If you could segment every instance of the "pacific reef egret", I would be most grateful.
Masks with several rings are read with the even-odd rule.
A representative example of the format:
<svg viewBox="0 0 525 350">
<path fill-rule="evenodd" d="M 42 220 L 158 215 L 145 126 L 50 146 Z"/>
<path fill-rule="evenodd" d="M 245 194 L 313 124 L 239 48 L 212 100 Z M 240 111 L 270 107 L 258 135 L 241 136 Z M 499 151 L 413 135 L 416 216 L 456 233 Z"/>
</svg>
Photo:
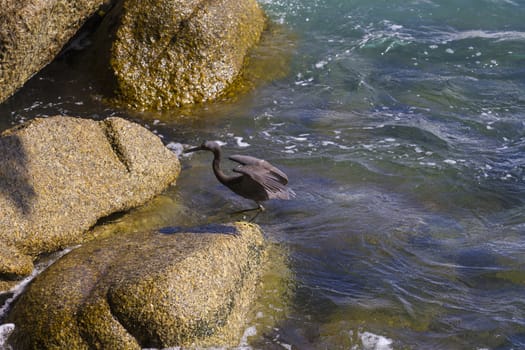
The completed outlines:
<svg viewBox="0 0 525 350">
<path fill-rule="evenodd" d="M 220 166 L 221 156 L 221 148 L 218 142 L 212 141 L 206 141 L 199 146 L 185 150 L 184 153 L 187 153 L 204 150 L 213 152 L 214 156 L 212 164 L 213 171 L 216 177 L 220 182 L 238 195 L 256 202 L 258 208 L 243 210 L 237 213 L 256 210 L 263 211 L 264 209 L 261 202 L 271 199 L 283 199 L 288 200 L 296 195 L 291 189 L 287 188 L 288 178 L 286 174 L 266 161 L 251 156 L 241 155 L 233 155 L 228 158 L 240 164 L 231 170 L 237 174 L 227 175 L 222 171 Z"/>
</svg>

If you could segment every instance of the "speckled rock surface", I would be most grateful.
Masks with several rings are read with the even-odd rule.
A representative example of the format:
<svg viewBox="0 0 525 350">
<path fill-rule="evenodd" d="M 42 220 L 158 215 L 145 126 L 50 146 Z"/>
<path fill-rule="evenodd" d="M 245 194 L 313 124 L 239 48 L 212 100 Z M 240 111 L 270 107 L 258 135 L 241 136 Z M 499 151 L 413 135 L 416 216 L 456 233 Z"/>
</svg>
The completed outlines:
<svg viewBox="0 0 525 350">
<path fill-rule="evenodd" d="M 99 8 L 106 0 L 1 0 L 0 5 L 0 102 L 4 101 L 19 88 L 32 76 L 55 58 L 62 48 L 81 26 L 85 20 Z"/>
<path fill-rule="evenodd" d="M 265 24 L 265 17 L 256 0 L 215 0 L 211 1 L 195 0 L 155 1 L 127 0 L 124 5 L 122 23 L 117 32 L 117 39 L 114 43 L 112 63 L 118 82 L 122 101 L 135 108 L 144 109 L 165 109 L 186 104 L 201 102 L 216 98 L 233 82 L 241 70 L 247 50 L 258 41 Z"/>
<path fill-rule="evenodd" d="M 41 119 L 36 119 L 1 134 L 0 141 L 0 250 L 0 280 L 18 278 L 32 271 L 32 258 L 44 252 L 51 252 L 69 245 L 82 241 L 84 232 L 96 223 L 99 218 L 140 205 L 159 193 L 176 180 L 180 167 L 177 157 L 164 146 L 158 137 L 140 125 L 118 118 L 109 118 L 101 122 L 85 119 L 58 116 Z"/>
<path fill-rule="evenodd" d="M 150 347 L 161 348 L 171 346 L 226 346 L 237 345 L 243 329 L 247 311 L 254 298 L 261 265 L 265 258 L 266 246 L 259 226 L 240 222 L 233 225 L 215 225 L 179 230 L 166 234 L 155 232 L 140 232 L 94 240 L 71 252 L 37 277 L 13 308 L 7 320 L 17 325 L 9 341 L 17 349 L 93 349 L 137 349 Z"/>
</svg>

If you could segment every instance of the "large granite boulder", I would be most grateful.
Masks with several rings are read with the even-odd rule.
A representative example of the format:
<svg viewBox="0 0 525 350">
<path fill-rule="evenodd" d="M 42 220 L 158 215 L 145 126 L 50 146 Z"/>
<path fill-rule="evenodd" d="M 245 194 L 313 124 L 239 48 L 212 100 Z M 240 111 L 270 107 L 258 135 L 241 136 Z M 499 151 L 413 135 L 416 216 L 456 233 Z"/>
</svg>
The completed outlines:
<svg viewBox="0 0 525 350">
<path fill-rule="evenodd" d="M 262 262 L 266 254 L 266 246 L 261 232 L 257 225 L 242 222 L 232 225 L 212 225 L 185 229 L 171 228 L 158 231 L 114 235 L 87 243 L 68 254 L 38 276 L 17 301 L 6 320 L 15 324 L 15 329 L 9 340 L 15 349 L 119 349 L 163 348 L 170 346 L 230 346 L 237 345 L 247 318 L 248 307 L 253 300 Z"/>
<path fill-rule="evenodd" d="M 121 100 L 134 108 L 149 109 L 166 109 L 171 107 L 211 100 L 219 96 L 234 80 L 241 70 L 248 49 L 257 42 L 265 24 L 265 17 L 256 0 L 216 0 L 210 1 L 192 0 L 158 1 L 125 0 L 121 24 L 116 34 L 117 38 L 113 46 L 112 66 L 118 81 Z"/>
<path fill-rule="evenodd" d="M 62 48 L 78 30 L 87 18 L 95 12 L 106 0 L 1 0 L 0 5 L 0 102 L 4 101 L 18 89 L 32 76 L 55 58 Z"/>
<path fill-rule="evenodd" d="M 102 121 L 59 116 L 42 119 L 36 119 L 0 134 L 0 290 L 4 289 L 1 281 L 19 278 L 31 272 L 33 258 L 42 253 L 50 252 L 82 241 L 84 232 L 94 225 L 99 219 L 112 213 L 126 210 L 144 203 L 176 180 L 181 167 L 177 157 L 164 146 L 158 137 L 140 125 L 118 118 L 109 118 Z"/>
</svg>

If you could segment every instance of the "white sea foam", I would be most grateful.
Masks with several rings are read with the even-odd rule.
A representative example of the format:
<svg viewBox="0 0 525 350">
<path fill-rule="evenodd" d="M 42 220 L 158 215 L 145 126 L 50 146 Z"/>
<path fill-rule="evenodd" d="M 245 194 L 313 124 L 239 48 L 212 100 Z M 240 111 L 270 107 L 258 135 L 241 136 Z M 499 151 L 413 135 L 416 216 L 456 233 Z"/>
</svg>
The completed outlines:
<svg viewBox="0 0 525 350">
<path fill-rule="evenodd" d="M 419 162 L 420 165 L 424 166 L 435 167 L 437 164 L 434 162 Z"/>
<path fill-rule="evenodd" d="M 302 86 L 307 86 L 309 85 L 313 82 L 314 78 L 312 77 L 309 78 L 304 80 L 297 81 L 296 80 L 295 85 Z"/>
<path fill-rule="evenodd" d="M 172 142 L 170 142 L 165 146 L 172 151 L 178 156 L 180 156 L 183 152 L 183 145 L 180 143 Z"/>
<path fill-rule="evenodd" d="M 331 146 L 338 147 L 340 149 L 347 150 L 351 149 L 351 147 L 339 144 L 335 142 L 331 141 L 321 141 L 321 145 L 324 147 Z"/>
<path fill-rule="evenodd" d="M 358 48 L 381 48 L 387 46 L 381 53 L 383 56 L 393 49 L 402 46 L 408 45 L 414 41 L 414 37 L 401 25 L 395 24 L 387 20 L 383 20 L 379 24 L 372 24 L 362 29 L 366 29 L 363 37 L 358 44 Z"/>
<path fill-rule="evenodd" d="M 525 32 L 517 31 L 495 31 L 473 30 L 467 31 L 462 31 L 450 34 L 446 40 L 449 41 L 480 38 L 485 39 L 493 39 L 497 41 L 518 41 L 525 40 Z"/>
<path fill-rule="evenodd" d="M 74 249 L 79 246 L 75 246 L 56 253 L 53 255 L 53 259 L 51 259 L 43 263 L 38 264 L 29 276 L 20 281 L 17 285 L 10 289 L 8 293 L 13 294 L 3 302 L 5 303 L 0 307 L 0 318 L 6 314 L 12 304 L 20 294 L 24 291 L 26 286 L 37 276 L 49 266 L 57 260 Z"/>
<path fill-rule="evenodd" d="M 307 141 L 308 139 L 309 138 L 303 137 L 296 137 L 290 136 L 290 138 L 296 141 Z"/>
<path fill-rule="evenodd" d="M 244 332 L 241 338 L 238 349 L 241 350 L 250 349 L 252 348 L 248 346 L 248 338 L 251 337 L 255 336 L 257 333 L 256 327 L 254 326 L 249 326 Z"/>
<path fill-rule="evenodd" d="M 315 68 L 320 69 L 321 69 L 327 65 L 328 63 L 328 61 L 324 60 L 322 60 L 320 61 L 315 64 Z"/>
<path fill-rule="evenodd" d="M 0 349 L 5 350 L 3 349 L 7 350 L 10 349 L 6 343 L 8 337 L 13 330 L 14 330 L 15 326 L 13 323 L 8 323 L 0 325 Z"/>
<path fill-rule="evenodd" d="M 251 145 L 248 143 L 243 141 L 243 137 L 237 136 L 233 138 L 236 140 L 237 146 L 241 147 L 243 148 L 248 147 Z"/>
<path fill-rule="evenodd" d="M 393 350 L 392 344 L 394 342 L 390 339 L 383 336 L 377 335 L 370 332 L 364 332 L 359 334 L 363 347 L 363 349 L 368 350 Z"/>
</svg>

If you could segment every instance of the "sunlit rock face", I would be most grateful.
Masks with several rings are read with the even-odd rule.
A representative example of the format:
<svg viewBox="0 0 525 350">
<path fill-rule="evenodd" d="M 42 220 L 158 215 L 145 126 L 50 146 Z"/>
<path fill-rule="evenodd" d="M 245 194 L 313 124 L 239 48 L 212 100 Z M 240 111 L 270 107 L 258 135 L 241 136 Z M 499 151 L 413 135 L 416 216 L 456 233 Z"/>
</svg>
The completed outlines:
<svg viewBox="0 0 525 350">
<path fill-rule="evenodd" d="M 93 14 L 101 5 L 110 0 L 78 0 L 74 1 L 66 0 L 5 0 L 0 2 L 0 102 L 4 101 L 23 85 L 27 80 L 53 60 L 63 47 L 77 31 L 89 16 Z"/>
<path fill-rule="evenodd" d="M 246 54 L 249 48 L 257 42 L 265 25 L 265 16 L 255 0 L 226 0 L 204 1 L 192 0 L 156 1 L 127 0 L 124 4 L 122 18 L 113 47 L 112 66 L 118 81 L 120 99 L 130 107 L 142 109 L 163 109 L 215 99 L 229 87 L 241 71 Z"/>
<path fill-rule="evenodd" d="M 237 345 L 247 318 L 247 312 L 256 295 L 256 289 L 267 251 L 261 230 L 257 225 L 241 222 L 234 224 L 184 228 L 170 228 L 157 231 L 128 233 L 91 241 L 74 250 L 51 266 L 35 279 L 11 310 L 7 320 L 16 326 L 8 341 L 16 349 L 95 349 L 121 349 L 164 348 L 174 346 L 229 346 Z"/>
<path fill-rule="evenodd" d="M 5 289 L 2 285 L 2 280 L 13 280 L 29 274 L 33 269 L 32 260 L 40 254 L 54 251 L 75 243 L 83 241 L 85 232 L 102 217 L 143 204 L 175 181 L 180 170 L 180 165 L 176 156 L 164 146 L 159 138 L 144 127 L 120 118 L 110 118 L 100 121 L 58 116 L 35 120 L 6 131 L 0 135 L 0 224 L 0 288 Z"/>
<path fill-rule="evenodd" d="M 206 1 L 198 0 L 152 1 L 130 0 L 80 0 L 76 1 L 56 0 L 51 1 L 35 0 L 4 0 L 0 9 L 0 104 L 12 95 L 28 80 L 54 59 L 64 49 L 72 46 L 72 39 L 86 21 L 97 16 L 105 19 L 100 34 L 110 47 L 113 40 L 111 58 L 106 57 L 106 52 L 99 52 L 95 59 L 112 68 L 112 78 L 116 78 L 117 100 L 127 106 L 138 109 L 163 109 L 215 99 L 231 86 L 240 73 L 249 48 L 257 43 L 265 26 L 266 19 L 256 0 L 222 0 Z M 101 9 L 110 9 L 111 16 L 105 16 L 106 11 Z M 94 70 L 93 75 L 102 74 Z"/>
</svg>

